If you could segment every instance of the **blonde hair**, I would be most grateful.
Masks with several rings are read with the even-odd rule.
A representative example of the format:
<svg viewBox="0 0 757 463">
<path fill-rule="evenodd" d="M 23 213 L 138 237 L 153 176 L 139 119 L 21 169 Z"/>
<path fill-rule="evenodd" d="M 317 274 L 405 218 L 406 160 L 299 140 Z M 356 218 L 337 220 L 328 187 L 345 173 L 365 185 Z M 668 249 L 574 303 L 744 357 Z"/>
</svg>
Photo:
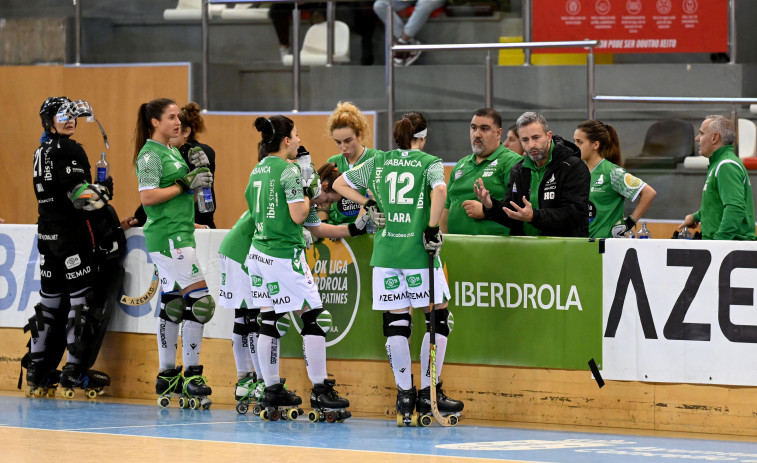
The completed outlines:
<svg viewBox="0 0 757 463">
<path fill-rule="evenodd" d="M 340 101 L 330 116 L 327 122 L 327 135 L 332 138 L 334 130 L 347 127 L 352 128 L 357 136 L 363 139 L 367 138 L 370 132 L 369 125 L 359 108 L 351 102 L 342 102 Z"/>
</svg>

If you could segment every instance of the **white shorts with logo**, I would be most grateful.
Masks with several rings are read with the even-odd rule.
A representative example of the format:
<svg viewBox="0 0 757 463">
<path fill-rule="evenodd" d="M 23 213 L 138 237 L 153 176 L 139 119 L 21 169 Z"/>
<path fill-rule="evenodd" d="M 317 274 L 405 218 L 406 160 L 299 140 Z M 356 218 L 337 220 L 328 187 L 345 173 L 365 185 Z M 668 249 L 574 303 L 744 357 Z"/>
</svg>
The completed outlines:
<svg viewBox="0 0 757 463">
<path fill-rule="evenodd" d="M 292 258 L 281 258 L 273 257 L 259 251 L 252 245 L 245 263 L 250 278 L 252 297 L 252 303 L 254 307 L 273 307 L 276 313 L 285 313 L 303 309 L 307 303 L 312 308 L 322 308 L 322 302 L 312 275 L 306 260 L 304 250 L 298 250 L 294 253 Z"/>
<path fill-rule="evenodd" d="M 397 269 L 378 267 L 373 268 L 373 310 L 394 310 L 408 307 L 421 308 L 429 306 L 429 292 L 428 269 Z M 448 284 L 442 268 L 435 268 L 434 273 L 434 303 L 438 304 L 450 300 L 450 294 Z"/>
<path fill-rule="evenodd" d="M 157 267 L 159 274 L 160 281 L 163 292 L 169 292 L 173 291 L 177 285 L 182 290 L 194 284 L 205 280 L 204 274 L 200 268 L 195 249 L 191 247 L 171 249 L 171 257 L 168 257 L 158 252 L 150 252 L 149 254 L 153 262 Z"/>
<path fill-rule="evenodd" d="M 252 301 L 252 295 L 249 276 L 241 264 L 233 260 L 222 254 L 219 254 L 221 266 L 220 270 L 221 274 L 219 297 L 218 298 L 218 304 L 222 307 L 230 309 L 247 308 L 253 308 Z"/>
</svg>

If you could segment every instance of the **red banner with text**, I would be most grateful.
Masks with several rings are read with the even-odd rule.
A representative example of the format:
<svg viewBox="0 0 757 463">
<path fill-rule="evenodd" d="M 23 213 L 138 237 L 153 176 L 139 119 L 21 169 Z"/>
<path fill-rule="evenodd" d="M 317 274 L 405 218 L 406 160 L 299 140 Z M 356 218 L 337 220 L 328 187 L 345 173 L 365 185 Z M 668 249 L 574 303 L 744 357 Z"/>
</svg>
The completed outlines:
<svg viewBox="0 0 757 463">
<path fill-rule="evenodd" d="M 533 41 L 601 40 L 600 44 L 594 52 L 617 53 L 711 53 L 728 51 L 728 0 L 532 0 L 533 14 Z M 578 50 L 554 49 L 546 52 L 575 52 Z"/>
</svg>

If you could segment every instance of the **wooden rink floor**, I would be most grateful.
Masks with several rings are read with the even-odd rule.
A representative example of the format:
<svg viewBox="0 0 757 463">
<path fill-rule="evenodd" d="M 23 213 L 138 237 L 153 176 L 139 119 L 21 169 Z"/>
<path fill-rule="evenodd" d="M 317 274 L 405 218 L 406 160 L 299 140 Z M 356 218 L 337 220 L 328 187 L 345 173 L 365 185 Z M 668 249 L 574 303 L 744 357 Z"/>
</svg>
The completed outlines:
<svg viewBox="0 0 757 463">
<path fill-rule="evenodd" d="M 160 409 L 153 401 L 100 398 L 90 401 L 78 398 L 74 400 L 27 398 L 20 393 L 4 392 L 0 397 L 0 462 L 78 461 L 123 462 L 140 461 L 229 462 L 242 460 L 289 462 L 321 462 L 334 457 L 339 461 L 369 463 L 411 460 L 415 462 L 495 461 L 500 462 L 598 462 L 707 461 L 757 462 L 757 439 L 703 434 L 624 431 L 575 426 L 538 426 L 520 423 L 492 423 L 464 418 L 457 427 L 397 428 L 395 420 L 384 417 L 357 416 L 342 423 L 310 423 L 305 416 L 293 421 L 265 422 L 252 414 L 240 415 L 230 406 L 214 406 L 205 411 L 182 410 L 173 403 L 169 409 Z"/>
</svg>

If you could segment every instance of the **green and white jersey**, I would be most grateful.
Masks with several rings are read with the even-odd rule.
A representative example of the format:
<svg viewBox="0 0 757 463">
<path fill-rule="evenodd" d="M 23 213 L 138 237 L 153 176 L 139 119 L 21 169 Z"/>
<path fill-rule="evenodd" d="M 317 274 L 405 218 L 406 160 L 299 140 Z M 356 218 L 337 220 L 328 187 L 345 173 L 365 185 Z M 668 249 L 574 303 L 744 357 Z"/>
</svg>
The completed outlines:
<svg viewBox="0 0 757 463">
<path fill-rule="evenodd" d="M 255 231 L 252 241 L 252 246 L 269 256 L 283 258 L 293 258 L 297 250 L 305 249 L 302 226 L 295 223 L 291 217 L 288 204 L 304 201 L 303 190 L 299 167 L 296 163 L 289 163 L 276 156 L 272 155 L 265 158 L 253 169 L 245 193 L 250 214 L 255 224 Z"/>
<path fill-rule="evenodd" d="M 242 215 L 226 235 L 223 240 L 219 248 L 219 253 L 227 257 L 240 264 L 244 265 L 246 257 L 248 255 L 255 229 L 255 223 L 248 209 Z"/>
<path fill-rule="evenodd" d="M 428 225 L 430 214 L 430 192 L 435 186 L 445 183 L 443 165 L 438 157 L 416 150 L 394 150 L 387 152 L 379 152 L 358 167 L 343 174 L 346 181 L 354 188 L 368 188 L 373 192 L 379 209 L 386 214 L 386 227 L 375 234 L 373 252 L 370 264 L 376 267 L 403 269 L 419 269 L 428 267 L 428 255 L 422 243 L 423 232 Z"/>
<path fill-rule="evenodd" d="M 509 228 L 491 220 L 485 219 L 473 219 L 468 216 L 462 205 L 465 200 L 478 200 L 473 187 L 474 183 L 478 178 L 482 178 L 484 185 L 493 198 L 505 198 L 507 191 L 507 187 L 512 167 L 524 158 L 501 145 L 485 159 L 476 164 L 476 154 L 470 154 L 459 161 L 452 170 L 448 186 L 445 208 L 449 210 L 447 222 L 448 232 L 454 234 L 485 235 L 501 235 L 508 236 L 510 232 Z"/>
<path fill-rule="evenodd" d="M 589 199 L 593 217 L 590 217 L 589 234 L 590 238 L 608 238 L 612 236 L 611 230 L 614 225 L 623 220 L 625 200 L 635 201 L 647 183 L 629 173 L 624 169 L 603 158 L 591 172 L 591 182 Z"/>
<path fill-rule="evenodd" d="M 186 247 L 195 247 L 194 230 L 194 197 L 191 191 L 186 193 L 182 193 L 168 201 L 150 206 L 143 206 L 147 217 L 143 230 L 148 252 L 158 252 L 169 257 L 171 249 Z M 164 145 L 149 138 L 138 155 L 136 169 L 140 191 L 158 188 L 165 188 L 174 184 L 176 180 L 186 175 L 190 170 L 177 149 Z"/>
<path fill-rule="evenodd" d="M 361 205 L 343 197 L 342 199 L 331 204 L 329 211 L 328 223 L 336 225 L 354 223 L 358 216 Z M 339 172 L 344 173 L 374 156 L 374 155 L 380 151 L 366 147 L 364 151 L 355 164 L 350 165 L 344 155 L 340 154 L 331 157 L 326 161 L 335 163 Z M 366 189 L 362 187 L 359 191 L 362 195 L 366 196 Z"/>
</svg>

